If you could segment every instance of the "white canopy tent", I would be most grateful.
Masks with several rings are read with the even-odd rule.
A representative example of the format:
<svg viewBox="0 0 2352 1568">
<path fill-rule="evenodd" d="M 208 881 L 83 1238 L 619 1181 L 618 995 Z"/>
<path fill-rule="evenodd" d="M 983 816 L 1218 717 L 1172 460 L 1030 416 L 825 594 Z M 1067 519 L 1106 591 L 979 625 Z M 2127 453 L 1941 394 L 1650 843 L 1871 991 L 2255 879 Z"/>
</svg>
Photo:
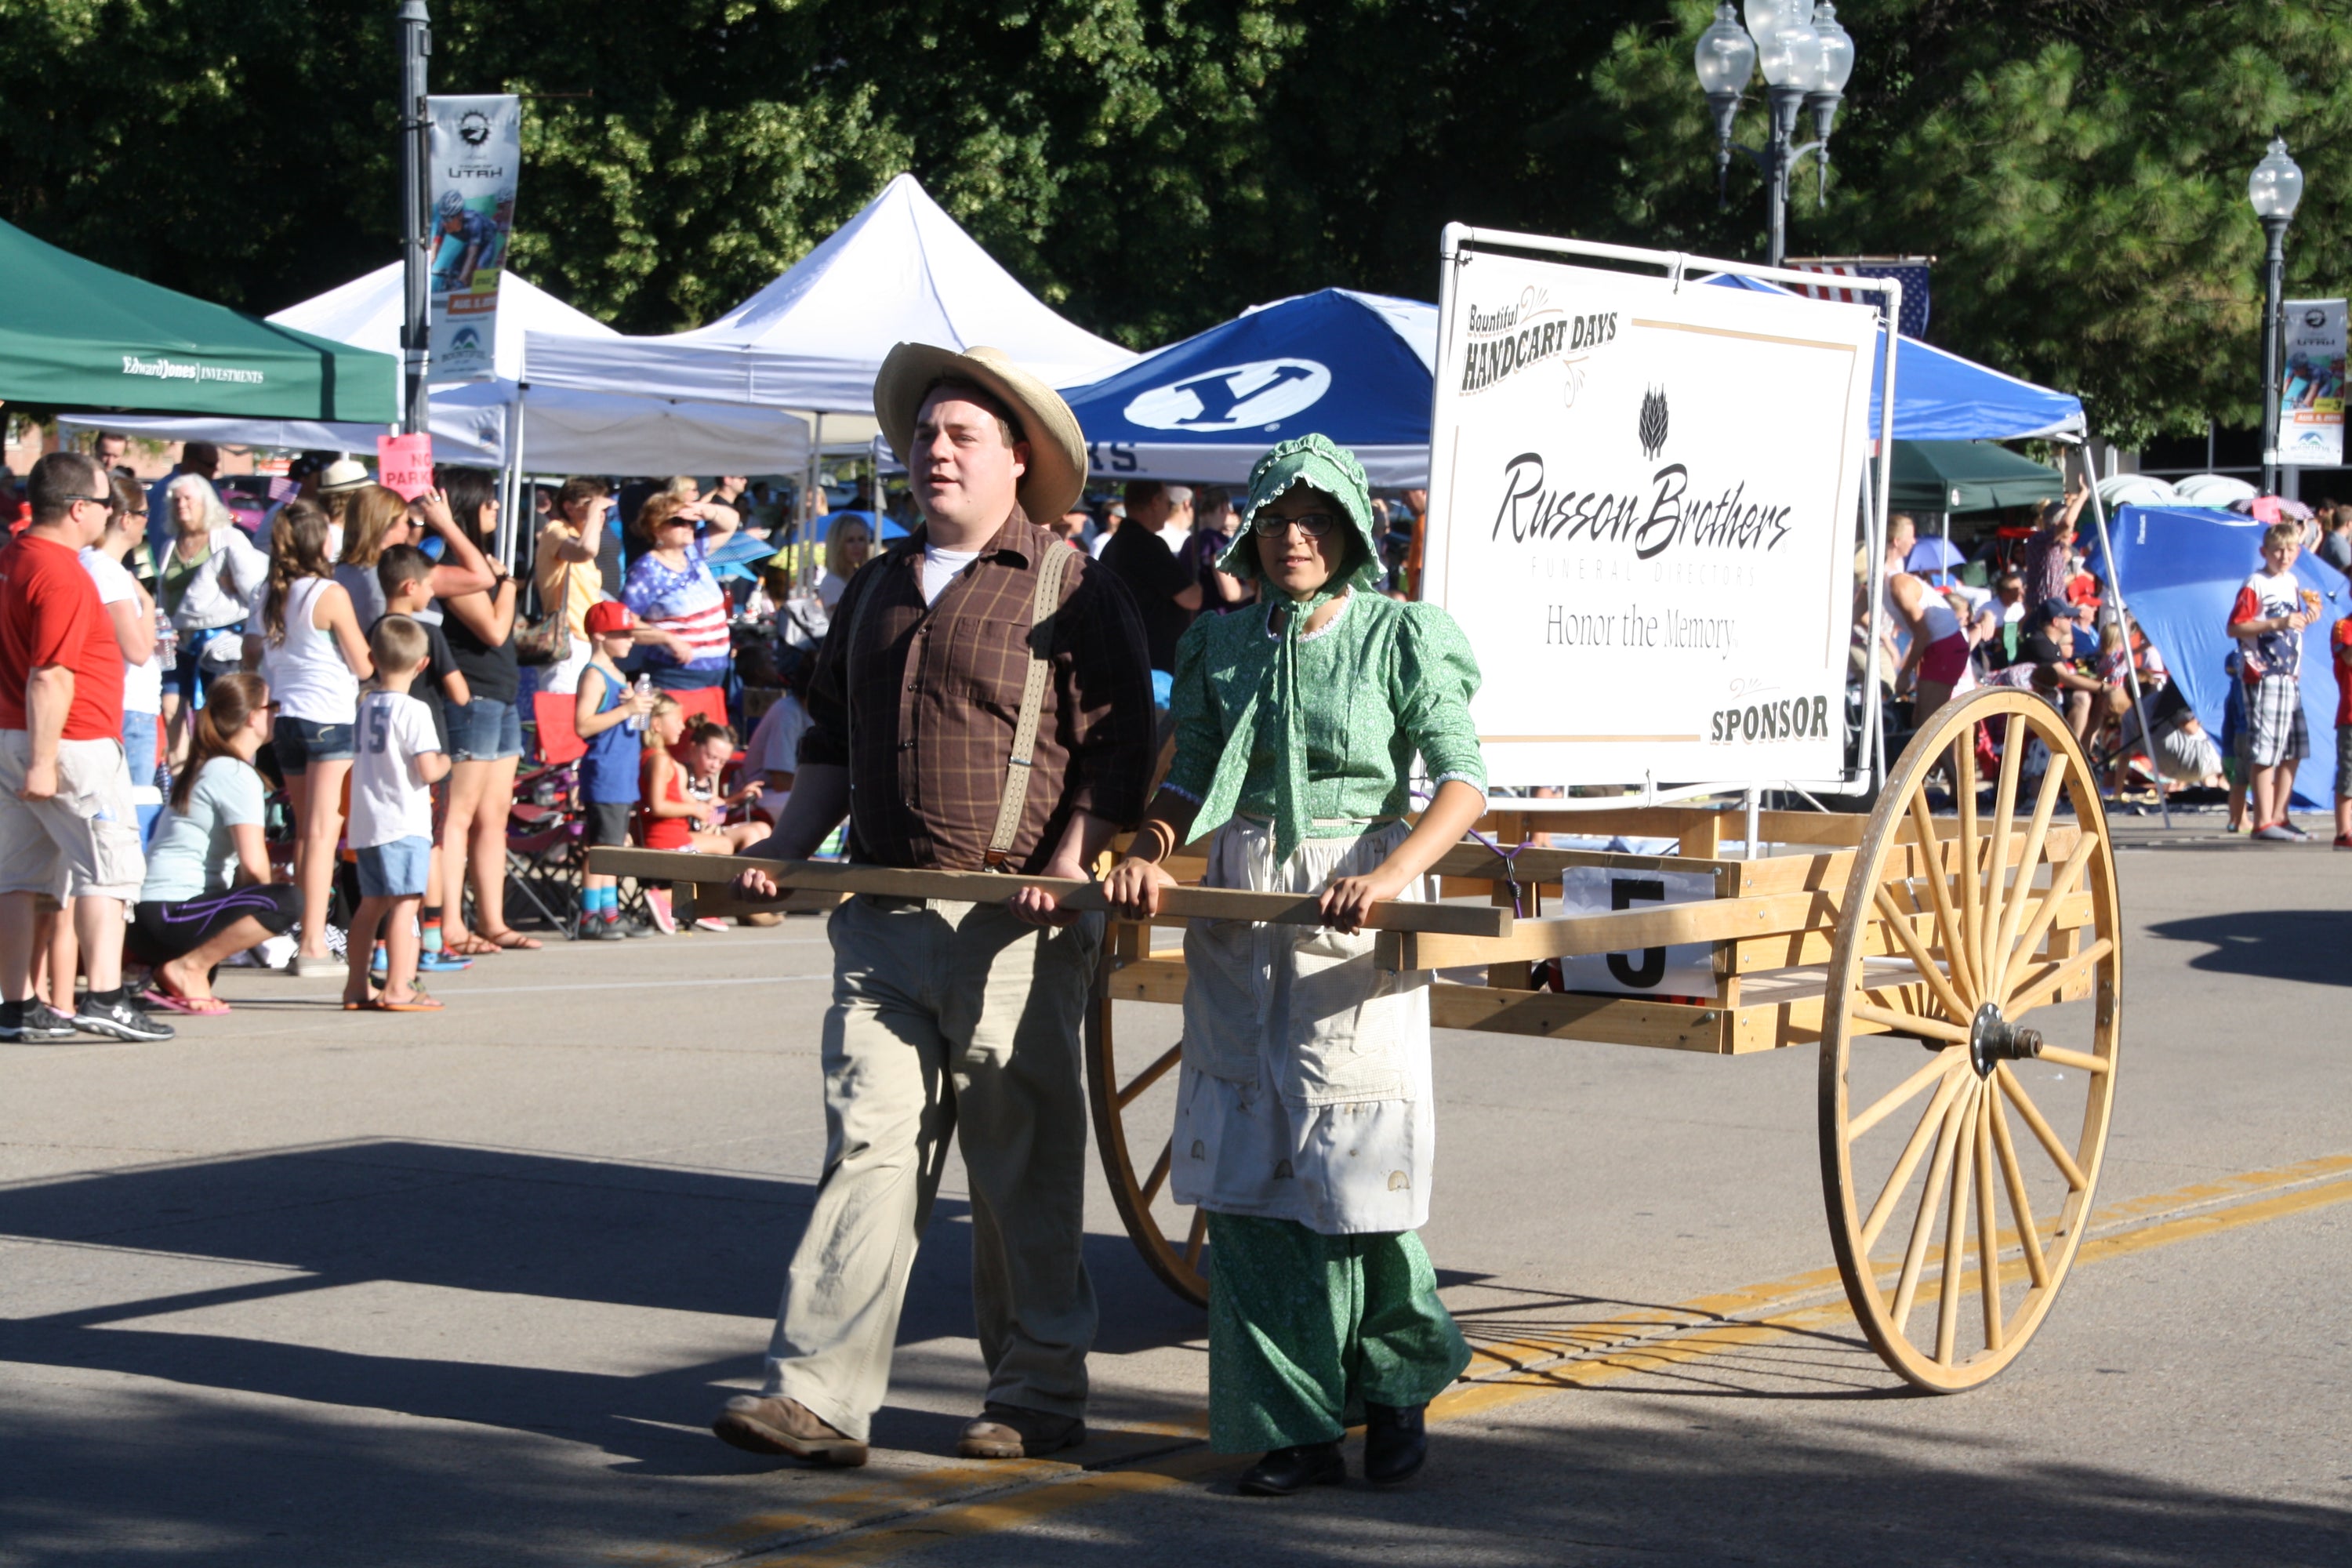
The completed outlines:
<svg viewBox="0 0 2352 1568">
<path fill-rule="evenodd" d="M 871 416 L 871 384 L 887 351 L 901 340 L 954 347 L 994 345 L 1050 385 L 1076 385 L 1101 379 L 1139 357 L 1066 321 L 1029 292 L 928 195 L 911 174 L 900 174 L 844 226 L 751 299 L 709 325 L 667 337 L 589 337 L 533 329 L 527 336 L 526 365 L 532 386 L 598 391 L 618 387 L 703 402 Z"/>
<path fill-rule="evenodd" d="M 658 395 L 532 386 L 522 384 L 525 334 L 532 331 L 567 339 L 620 341 L 620 334 L 509 271 L 502 273 L 495 343 L 496 379 L 439 386 L 431 395 L 435 457 L 444 461 L 499 468 L 523 461 L 536 473 L 796 472 L 811 451 L 807 423 L 778 410 L 702 405 Z M 373 453 L 376 437 L 392 432 L 388 425 L 68 414 L 58 419 L 63 428 L 110 429 L 147 438 Z M 396 262 L 268 318 L 278 324 L 398 356 L 403 306 L 401 270 Z"/>
</svg>

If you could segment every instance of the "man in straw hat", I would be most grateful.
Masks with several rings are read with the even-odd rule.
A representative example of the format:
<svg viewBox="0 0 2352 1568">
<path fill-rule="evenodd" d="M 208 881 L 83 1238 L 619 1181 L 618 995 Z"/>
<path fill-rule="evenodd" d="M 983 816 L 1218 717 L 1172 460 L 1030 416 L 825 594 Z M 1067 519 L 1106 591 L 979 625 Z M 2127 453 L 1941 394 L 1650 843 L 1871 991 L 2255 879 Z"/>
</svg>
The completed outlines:
<svg viewBox="0 0 2352 1568">
<path fill-rule="evenodd" d="M 865 1463 L 871 1415 L 883 1401 L 906 1283 L 957 1124 L 971 1189 L 975 1319 L 990 1377 L 984 1412 L 964 1429 L 959 1452 L 971 1458 L 1031 1458 L 1080 1443 L 1097 1304 L 1082 1259 L 1086 1130 L 1078 1037 L 1102 935 L 1101 917 L 1057 914 L 1050 895 L 1026 889 L 1008 899 L 965 902 L 856 896 L 831 916 L 835 992 L 823 1028 L 828 1153 L 814 1214 L 792 1263 L 761 1394 L 730 1398 L 713 1429 L 734 1447 L 840 1466 Z M 1142 627 L 1118 583 L 1033 520 L 1058 519 L 1083 492 L 1084 437 L 1064 400 L 997 352 L 899 343 L 884 362 L 873 395 L 881 428 L 907 464 L 922 525 L 856 574 L 840 600 L 813 675 L 795 786 L 773 836 L 752 854 L 805 858 L 846 815 L 855 860 L 884 866 L 1084 877 L 1116 831 L 1139 819 L 1152 770 L 1153 710 Z M 772 893 L 769 878 L 749 873 L 745 891 Z M 1048 679 L 1030 681 L 1033 647 Z"/>
</svg>

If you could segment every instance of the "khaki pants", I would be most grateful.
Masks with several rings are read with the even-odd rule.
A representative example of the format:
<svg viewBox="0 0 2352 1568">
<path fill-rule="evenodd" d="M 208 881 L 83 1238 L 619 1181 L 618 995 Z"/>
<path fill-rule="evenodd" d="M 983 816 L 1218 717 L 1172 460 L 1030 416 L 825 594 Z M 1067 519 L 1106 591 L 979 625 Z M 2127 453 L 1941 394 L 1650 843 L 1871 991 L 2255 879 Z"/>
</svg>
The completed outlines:
<svg viewBox="0 0 2352 1568">
<path fill-rule="evenodd" d="M 1083 1415 L 1087 1392 L 1085 1360 L 1097 1329 L 1097 1305 L 1083 1261 L 1087 1123 L 1079 1054 L 1083 1015 L 1103 936 L 1099 914 L 1055 931 L 1027 926 L 1002 906 L 855 897 L 831 916 L 835 994 L 823 1028 L 828 1155 L 812 1220 L 794 1255 L 767 1362 L 766 1394 L 792 1397 L 842 1432 L 863 1441 L 885 1394 L 908 1277 L 938 1188 L 949 1141 L 959 1129 L 971 1196 L 974 1309 L 992 1402 L 1062 1415 Z"/>
</svg>

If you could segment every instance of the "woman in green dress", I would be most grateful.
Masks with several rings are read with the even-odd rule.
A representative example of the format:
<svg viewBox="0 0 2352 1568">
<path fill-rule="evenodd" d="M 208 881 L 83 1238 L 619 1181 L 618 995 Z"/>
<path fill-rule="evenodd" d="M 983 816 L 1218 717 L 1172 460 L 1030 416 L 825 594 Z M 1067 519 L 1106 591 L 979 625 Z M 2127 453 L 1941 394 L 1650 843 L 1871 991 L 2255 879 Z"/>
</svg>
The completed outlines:
<svg viewBox="0 0 2352 1568">
<path fill-rule="evenodd" d="M 1424 1459 L 1423 1406 L 1467 1365 L 1467 1346 L 1435 1294 L 1433 1272 L 1414 1232 L 1427 1218 L 1433 1150 L 1427 975 L 1381 973 L 1362 921 L 1376 902 L 1416 894 L 1421 878 L 1481 815 L 1486 776 L 1468 706 L 1479 676 L 1465 636 L 1444 610 L 1381 595 L 1367 481 L 1354 456 L 1318 435 L 1280 444 L 1255 465 L 1240 531 L 1218 567 L 1260 584 L 1259 605 L 1196 622 L 1179 645 L 1171 702 L 1177 752 L 1171 773 L 1106 892 L 1127 918 L 1148 918 L 1172 879 L 1159 863 L 1179 844 L 1208 838 L 1208 886 L 1320 893 L 1324 928 L 1192 921 L 1184 942 L 1189 977 L 1171 1171 L 1174 1195 L 1206 1210 L 1211 1241 L 1211 1436 L 1220 1452 L 1265 1452 L 1240 1485 L 1271 1496 L 1345 1479 L 1339 1439 L 1354 1421 L 1366 1423 L 1365 1476 L 1379 1484 L 1406 1479 Z M 1408 819 L 1415 755 L 1436 794 L 1417 822 Z"/>
</svg>

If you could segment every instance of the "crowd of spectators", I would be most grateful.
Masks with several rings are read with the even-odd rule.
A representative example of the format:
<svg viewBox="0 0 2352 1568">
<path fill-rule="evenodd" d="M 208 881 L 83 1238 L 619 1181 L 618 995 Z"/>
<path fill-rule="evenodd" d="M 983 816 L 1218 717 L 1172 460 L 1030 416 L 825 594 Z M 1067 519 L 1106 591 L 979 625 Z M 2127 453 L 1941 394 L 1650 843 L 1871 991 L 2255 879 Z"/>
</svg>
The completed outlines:
<svg viewBox="0 0 2352 1568">
<path fill-rule="evenodd" d="M 1994 539 L 1978 556 L 1977 584 L 1922 558 L 1959 554 L 1922 548 L 1914 519 L 1898 513 L 1889 521 L 1885 567 L 1883 676 L 1897 699 L 1908 699 L 1915 725 L 1954 694 L 1981 685 L 2031 689 L 2049 700 L 2117 789 L 2164 784 L 2212 790 L 2228 800 L 2231 830 L 2272 842 L 2303 842 L 2312 837 L 2289 816 L 2297 766 L 2312 751 L 2300 686 L 2303 632 L 2322 618 L 2321 597 L 2293 576 L 2294 556 L 2307 548 L 2340 574 L 2352 574 L 2352 508 L 2323 503 L 2313 519 L 2273 523 L 2262 533 L 2262 564 L 2241 587 L 2225 626 L 2231 643 L 2222 732 L 2217 737 L 2200 721 L 2158 649 L 2092 569 L 2076 526 L 2089 492 L 2078 489 L 2045 505 L 2022 540 Z M 2337 688 L 2335 844 L 2352 849 L 2352 616 L 2329 628 L 2330 662 Z"/>
</svg>

